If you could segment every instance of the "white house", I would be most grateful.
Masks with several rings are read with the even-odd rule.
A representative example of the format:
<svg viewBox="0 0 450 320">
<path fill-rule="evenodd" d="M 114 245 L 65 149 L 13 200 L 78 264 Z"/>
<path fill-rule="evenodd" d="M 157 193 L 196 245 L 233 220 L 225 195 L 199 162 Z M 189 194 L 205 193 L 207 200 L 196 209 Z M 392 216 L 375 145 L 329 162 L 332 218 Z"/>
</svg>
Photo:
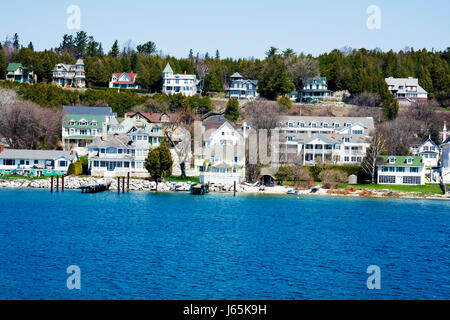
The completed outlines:
<svg viewBox="0 0 450 320">
<path fill-rule="evenodd" d="M 428 97 L 427 93 L 419 84 L 417 78 L 407 77 L 409 78 L 396 78 L 390 77 L 385 79 L 388 86 L 388 90 L 394 95 L 399 104 L 408 105 L 421 102 L 426 102 Z"/>
<path fill-rule="evenodd" d="M 326 117 L 304 116 L 281 116 L 279 120 L 280 146 L 279 150 L 280 154 L 280 161 L 294 163 L 304 165 L 314 165 L 322 163 L 337 164 L 359 164 L 364 157 L 367 149 L 370 146 L 371 134 L 374 129 L 374 122 L 372 117 Z"/>
<path fill-rule="evenodd" d="M 429 137 L 427 140 L 426 140 L 416 148 L 413 148 L 413 151 L 414 155 L 423 157 L 422 158 L 422 160 L 426 168 L 430 168 L 437 167 L 439 163 L 439 146 L 434 143 Z"/>
<path fill-rule="evenodd" d="M 196 154 L 194 160 L 195 169 L 200 175 L 200 181 L 203 183 L 218 183 L 227 184 L 240 183 L 245 180 L 245 139 L 247 127 L 245 123 L 242 125 L 232 123 L 219 116 L 203 123 L 202 128 L 202 155 Z"/>
<path fill-rule="evenodd" d="M 52 71 L 53 73 L 53 79 L 52 83 L 60 87 L 67 88 L 75 87 L 76 88 L 85 88 L 86 86 L 84 63 L 82 59 L 78 59 L 75 65 L 60 63 L 57 64 Z"/>
<path fill-rule="evenodd" d="M 257 85 L 258 81 L 257 80 L 243 79 L 243 76 L 236 72 L 230 77 L 230 81 L 229 86 L 226 90 L 226 97 L 231 98 L 243 99 L 241 98 L 250 99 L 255 98 L 259 95 L 257 91 L 258 89 Z"/>
<path fill-rule="evenodd" d="M 199 92 L 199 84 L 200 82 L 194 74 L 174 74 L 174 73 L 169 63 L 168 63 L 163 71 L 163 76 L 162 93 L 167 94 L 177 94 L 181 93 L 185 96 L 192 96 Z"/>
<path fill-rule="evenodd" d="M 16 174 L 23 175 L 41 176 L 60 175 L 66 174 L 69 166 L 73 162 L 78 161 L 78 156 L 76 152 L 62 151 L 38 150 L 6 149 L 5 150 L 2 144 L 0 147 L 0 175 Z"/>
<path fill-rule="evenodd" d="M 113 73 L 112 76 L 110 84 L 109 82 L 109 87 L 111 88 L 126 89 L 141 89 L 140 85 L 135 84 L 137 73 Z"/>
<path fill-rule="evenodd" d="M 420 156 L 379 156 L 377 163 L 377 183 L 380 184 L 414 185 L 421 185 L 425 184 L 425 171 L 424 164 Z"/>
<path fill-rule="evenodd" d="M 450 184 L 450 137 L 448 137 L 441 145 L 441 151 L 442 149 L 441 158 L 441 175 L 442 179 L 445 184 Z"/>
</svg>

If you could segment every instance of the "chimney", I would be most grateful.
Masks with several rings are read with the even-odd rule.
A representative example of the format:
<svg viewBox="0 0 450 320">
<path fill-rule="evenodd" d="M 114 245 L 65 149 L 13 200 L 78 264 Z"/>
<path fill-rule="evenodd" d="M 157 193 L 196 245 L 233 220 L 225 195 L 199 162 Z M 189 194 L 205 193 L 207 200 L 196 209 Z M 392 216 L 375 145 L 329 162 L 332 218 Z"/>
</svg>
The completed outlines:
<svg viewBox="0 0 450 320">
<path fill-rule="evenodd" d="M 188 74 L 187 73 L 186 69 L 185 71 L 184 69 L 184 75 Z"/>
<path fill-rule="evenodd" d="M 334 129 L 332 133 L 332 138 L 335 139 L 336 139 L 336 132 Z"/>
<path fill-rule="evenodd" d="M 443 134 L 443 138 L 442 142 L 444 142 L 447 138 L 447 132 L 446 121 L 444 121 Z"/>
<path fill-rule="evenodd" d="M 0 153 L 2 153 L 4 149 L 4 145 L 2 143 L 0 146 Z"/>
<path fill-rule="evenodd" d="M 102 140 L 105 141 L 107 140 L 107 123 L 105 122 L 103 122 L 102 127 Z"/>
</svg>

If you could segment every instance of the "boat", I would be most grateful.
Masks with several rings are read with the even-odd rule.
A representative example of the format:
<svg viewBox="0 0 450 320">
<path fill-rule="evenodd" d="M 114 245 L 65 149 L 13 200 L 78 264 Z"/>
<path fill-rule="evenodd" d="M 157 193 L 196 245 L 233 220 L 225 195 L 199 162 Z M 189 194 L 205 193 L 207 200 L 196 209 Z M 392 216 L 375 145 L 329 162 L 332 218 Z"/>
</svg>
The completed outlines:
<svg viewBox="0 0 450 320">
<path fill-rule="evenodd" d="M 206 184 L 192 184 L 190 189 L 190 193 L 192 194 L 199 195 L 203 195 L 207 193 L 208 193 L 208 185 Z"/>
</svg>

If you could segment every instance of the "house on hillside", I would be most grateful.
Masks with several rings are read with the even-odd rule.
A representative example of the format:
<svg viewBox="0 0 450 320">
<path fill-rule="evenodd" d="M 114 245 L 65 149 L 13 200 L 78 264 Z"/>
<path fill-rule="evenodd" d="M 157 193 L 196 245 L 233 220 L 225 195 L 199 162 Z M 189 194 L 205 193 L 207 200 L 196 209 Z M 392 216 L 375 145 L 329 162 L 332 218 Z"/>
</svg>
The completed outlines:
<svg viewBox="0 0 450 320">
<path fill-rule="evenodd" d="M 69 106 L 64 106 L 63 108 L 65 113 L 62 126 L 62 141 L 64 150 L 74 150 L 81 156 L 87 154 L 87 145 L 96 137 L 101 136 L 104 132 L 108 132 L 108 126 L 114 125 L 118 124 L 115 113 L 113 113 L 110 107 Z"/>
<path fill-rule="evenodd" d="M 331 117 L 309 116 L 280 116 L 278 126 L 280 138 L 280 161 L 282 162 L 306 165 L 313 165 L 325 163 L 330 164 L 351 164 L 355 165 L 360 163 L 364 157 L 367 149 L 370 145 L 371 135 L 374 129 L 374 121 L 372 117 Z"/>
<path fill-rule="evenodd" d="M 53 79 L 52 83 L 58 87 L 69 88 L 85 88 L 86 86 L 85 67 L 84 63 L 82 59 L 78 59 L 75 65 L 60 63 L 57 64 L 52 71 L 53 73 Z"/>
<path fill-rule="evenodd" d="M 76 152 L 66 151 L 35 150 L 5 149 L 1 144 L 0 149 L 0 175 L 6 175 L 15 174 L 19 175 L 42 176 L 63 175 L 67 173 L 69 165 L 74 162 L 78 161 L 78 156 Z"/>
<path fill-rule="evenodd" d="M 162 93 L 167 94 L 181 94 L 185 96 L 192 96 L 201 91 L 200 82 L 197 78 L 195 74 L 186 74 L 186 72 L 183 74 L 174 74 L 174 73 L 169 63 L 168 63 L 163 71 L 162 88 Z"/>
<path fill-rule="evenodd" d="M 299 101 L 302 96 L 302 102 L 310 102 L 314 100 L 322 100 L 327 97 L 332 97 L 332 91 L 328 90 L 328 86 L 326 82 L 326 77 L 314 77 L 312 78 L 308 78 L 304 81 L 302 92 L 295 91 L 289 94 L 290 99 L 294 101 Z"/>
<path fill-rule="evenodd" d="M 390 77 L 385 79 L 388 86 L 388 89 L 398 102 L 399 104 L 406 105 L 410 105 L 422 102 L 426 102 L 428 98 L 428 94 L 419 84 L 417 78 L 407 77 L 409 78 L 396 78 Z"/>
<path fill-rule="evenodd" d="M 245 180 L 245 145 L 247 130 L 246 122 L 242 125 L 232 123 L 220 116 L 216 116 L 206 121 L 202 125 L 202 155 L 196 154 L 194 159 L 194 163 L 196 171 L 200 176 L 201 183 L 217 183 L 230 185 L 235 182 L 240 183 Z"/>
<path fill-rule="evenodd" d="M 416 147 L 413 147 L 412 150 L 414 155 L 423 157 L 422 158 L 422 160 L 426 168 L 433 168 L 438 166 L 439 162 L 439 155 L 440 153 L 439 146 L 432 141 L 431 138 L 429 138 Z"/>
<path fill-rule="evenodd" d="M 425 185 L 425 171 L 424 164 L 421 156 L 387 156 L 383 155 L 378 157 L 377 164 L 377 183 L 380 184 L 414 185 Z"/>
<path fill-rule="evenodd" d="M 151 123 L 155 123 L 170 124 L 180 120 L 179 119 L 181 115 L 180 113 L 168 113 L 164 112 L 160 113 L 148 113 L 136 111 L 137 112 L 129 112 L 125 114 L 125 119 L 129 118 L 134 119 L 138 121 L 146 121 Z"/>
<path fill-rule="evenodd" d="M 445 127 L 444 128 L 444 132 L 446 139 L 442 142 L 441 147 L 442 152 L 441 153 L 441 175 L 442 181 L 446 184 L 450 184 L 450 137 L 445 134 L 447 133 Z"/>
<path fill-rule="evenodd" d="M 126 89 L 141 89 L 141 86 L 136 84 L 135 83 L 137 77 L 137 73 L 113 73 L 112 76 L 111 82 L 109 83 L 109 87 L 111 88 Z"/>
<path fill-rule="evenodd" d="M 20 63 L 9 63 L 7 69 L 6 80 L 14 82 L 22 83 L 26 83 L 33 84 L 37 82 L 36 77 L 33 71 L 25 67 Z"/>
<path fill-rule="evenodd" d="M 256 98 L 258 95 L 258 80 L 243 79 L 243 76 L 236 72 L 230 77 L 230 81 L 229 86 L 226 90 L 226 98 L 249 99 Z"/>
</svg>

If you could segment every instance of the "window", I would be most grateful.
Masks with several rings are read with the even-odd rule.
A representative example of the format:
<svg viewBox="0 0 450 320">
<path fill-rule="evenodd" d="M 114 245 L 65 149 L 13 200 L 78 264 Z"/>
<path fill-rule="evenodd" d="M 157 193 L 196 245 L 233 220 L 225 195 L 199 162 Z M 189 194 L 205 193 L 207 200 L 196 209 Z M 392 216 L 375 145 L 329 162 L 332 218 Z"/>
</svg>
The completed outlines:
<svg viewBox="0 0 450 320">
<path fill-rule="evenodd" d="M 412 157 L 408 157 L 406 160 L 406 161 L 408 164 L 412 164 L 413 160 L 413 158 Z"/>
<path fill-rule="evenodd" d="M 345 156 L 344 159 L 345 162 L 349 162 L 349 157 L 347 156 Z"/>
<path fill-rule="evenodd" d="M 421 177 L 417 176 L 404 176 L 403 179 L 403 184 L 412 184 L 416 185 L 417 184 L 421 184 Z"/>
<path fill-rule="evenodd" d="M 351 138 L 344 138 L 345 143 L 346 142 L 350 142 Z"/>
<path fill-rule="evenodd" d="M 293 141 L 293 137 L 292 136 L 288 136 L 287 139 L 287 141 Z"/>
<path fill-rule="evenodd" d="M 396 180 L 396 177 L 394 176 L 379 176 L 379 183 L 384 184 L 384 183 L 391 184 L 395 184 Z"/>
<path fill-rule="evenodd" d="M 419 168 L 417 167 L 411 167 L 410 170 L 411 173 L 418 173 L 419 172 Z"/>
<path fill-rule="evenodd" d="M 395 157 L 389 157 L 389 163 L 392 163 L 390 164 L 395 163 L 396 159 Z"/>
<path fill-rule="evenodd" d="M 59 166 L 62 167 L 67 167 L 68 166 L 68 162 L 64 160 L 60 160 L 62 161 L 59 161 Z"/>
<path fill-rule="evenodd" d="M 35 165 L 38 164 L 38 160 L 34 160 L 34 163 Z"/>
<path fill-rule="evenodd" d="M 15 160 L 11 159 L 4 159 L 3 162 L 5 166 L 11 166 L 15 165 Z"/>
<path fill-rule="evenodd" d="M 403 172 L 401 173 L 405 172 L 405 167 L 396 167 L 396 172 Z"/>
<path fill-rule="evenodd" d="M 363 130 L 352 130 L 352 134 L 356 134 L 355 135 L 359 134 L 363 134 Z"/>
</svg>

